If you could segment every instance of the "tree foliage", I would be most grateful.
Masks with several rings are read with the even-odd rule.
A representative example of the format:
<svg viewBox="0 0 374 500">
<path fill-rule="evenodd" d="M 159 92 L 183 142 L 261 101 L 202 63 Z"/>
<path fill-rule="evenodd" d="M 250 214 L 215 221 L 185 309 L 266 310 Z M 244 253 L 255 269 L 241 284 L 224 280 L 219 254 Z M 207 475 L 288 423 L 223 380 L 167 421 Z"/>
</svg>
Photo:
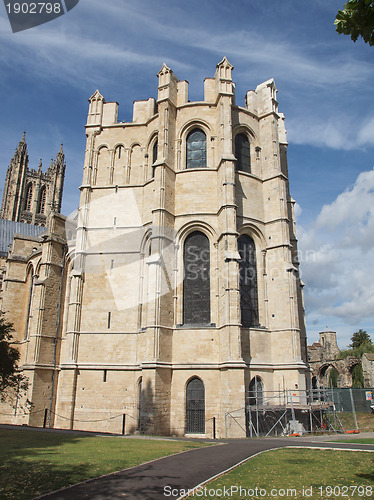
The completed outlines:
<svg viewBox="0 0 374 500">
<path fill-rule="evenodd" d="M 349 344 L 349 347 L 354 348 L 359 347 L 364 344 L 368 345 L 366 346 L 372 345 L 372 342 L 370 336 L 365 330 L 359 329 L 359 331 L 354 333 L 351 338 L 351 344 Z"/>
<path fill-rule="evenodd" d="M 339 10 L 334 23 L 336 27 L 336 31 L 340 34 L 350 35 L 352 39 L 355 43 L 359 36 L 361 36 L 365 42 L 372 46 L 374 45 L 374 1 L 370 0 L 349 0 L 344 6 L 344 10 Z"/>
<path fill-rule="evenodd" d="M 340 351 L 338 359 L 344 359 L 350 356 L 354 357 L 361 358 L 364 353 L 374 353 L 374 346 L 369 335 L 365 330 L 360 329 L 359 331 L 354 333 L 351 338 L 351 344 L 349 345 L 349 349 L 342 350 Z"/>
<path fill-rule="evenodd" d="M 352 368 L 351 372 L 352 374 L 352 387 L 355 388 L 364 388 L 364 378 L 362 366 L 361 362 L 360 362 Z"/>
<path fill-rule="evenodd" d="M 331 389 L 332 387 L 334 388 L 338 387 L 338 376 L 339 376 L 337 371 L 333 366 L 329 374 L 328 385 Z"/>
<path fill-rule="evenodd" d="M 0 311 L 0 401 L 4 402 L 8 399 L 12 400 L 17 399 L 21 395 L 25 393 L 28 387 L 27 379 L 23 374 L 18 371 L 18 363 L 20 355 L 19 351 L 13 346 L 14 342 L 13 337 L 14 330 L 13 325 L 5 320 L 4 313 Z"/>
</svg>

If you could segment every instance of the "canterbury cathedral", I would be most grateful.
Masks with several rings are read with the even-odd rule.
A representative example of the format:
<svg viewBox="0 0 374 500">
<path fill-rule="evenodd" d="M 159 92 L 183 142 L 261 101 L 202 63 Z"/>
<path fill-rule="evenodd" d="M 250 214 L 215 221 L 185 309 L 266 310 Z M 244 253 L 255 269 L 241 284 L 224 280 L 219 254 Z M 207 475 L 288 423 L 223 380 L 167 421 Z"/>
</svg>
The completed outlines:
<svg viewBox="0 0 374 500">
<path fill-rule="evenodd" d="M 42 161 L 40 160 L 38 170 L 28 168 L 29 160 L 24 133 L 12 159 L 7 171 L 0 215 L 0 219 L 30 224 L 38 226 L 45 226 L 48 215 L 53 211 L 60 213 L 61 209 L 62 195 L 65 171 L 65 165 L 62 145 L 55 161 L 52 160 L 47 172 L 42 172 Z"/>
<path fill-rule="evenodd" d="M 59 214 L 65 163 L 62 149 L 46 174 L 28 170 L 23 138 L 8 171 L 1 214 L 1 218 L 45 227 L 41 234 L 14 234 L 6 256 L 1 307 L 14 326 L 21 356 L 19 365 L 29 380 L 28 394 L 0 408 L 0 422 L 119 433 L 145 432 L 150 434 L 212 436 L 213 428 L 217 437 L 244 437 L 248 432 L 246 411 L 249 395 L 281 390 L 295 391 L 294 405 L 304 403 L 298 395 L 307 388 L 308 374 L 302 281 L 299 272 L 293 200 L 289 191 L 286 133 L 284 115 L 278 111 L 277 90 L 273 78 L 248 91 L 243 102 L 237 103 L 232 75 L 233 67 L 225 57 L 217 66 L 214 77 L 204 79 L 204 101 L 189 102 L 187 81 L 181 81 L 165 63 L 158 74 L 158 99 L 134 100 L 132 122 L 118 122 L 118 103 L 106 101 L 98 89 L 89 100 L 86 134 L 87 139 L 78 211 L 70 218 Z M 21 403 L 27 396 L 31 410 Z"/>
</svg>

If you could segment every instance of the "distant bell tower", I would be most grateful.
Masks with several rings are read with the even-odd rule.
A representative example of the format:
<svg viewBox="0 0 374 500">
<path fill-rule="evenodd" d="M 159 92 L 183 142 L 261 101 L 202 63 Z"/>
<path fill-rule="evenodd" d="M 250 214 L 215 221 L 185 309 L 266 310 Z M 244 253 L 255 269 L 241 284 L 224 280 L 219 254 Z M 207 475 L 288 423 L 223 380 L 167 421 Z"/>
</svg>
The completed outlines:
<svg viewBox="0 0 374 500">
<path fill-rule="evenodd" d="M 0 217 L 2 219 L 18 222 L 22 222 L 41 226 L 45 226 L 48 215 L 52 212 L 60 212 L 66 164 L 62 145 L 57 155 L 56 160 L 52 160 L 47 172 L 42 172 L 42 160 L 40 160 L 38 170 L 28 168 L 29 159 L 27 151 L 27 146 L 24 132 L 8 168 L 5 181 Z"/>
</svg>

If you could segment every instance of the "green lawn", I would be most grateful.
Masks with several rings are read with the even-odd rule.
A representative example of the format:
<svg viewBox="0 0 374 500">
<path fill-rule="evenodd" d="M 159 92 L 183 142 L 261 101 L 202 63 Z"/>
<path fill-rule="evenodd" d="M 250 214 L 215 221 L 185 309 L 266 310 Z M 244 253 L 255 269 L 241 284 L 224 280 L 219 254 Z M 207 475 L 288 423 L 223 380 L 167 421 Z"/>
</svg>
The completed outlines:
<svg viewBox="0 0 374 500">
<path fill-rule="evenodd" d="M 342 437 L 342 439 L 330 441 L 330 443 L 336 442 L 349 443 L 371 444 L 374 444 L 374 438 L 349 438 L 343 439 Z"/>
<path fill-rule="evenodd" d="M 113 437 L 89 437 L 63 433 L 54 433 L 25 430 L 0 430 L 0 500 L 24 500 L 94 477 L 123 469 L 158 458 L 179 452 L 203 446 L 204 443 L 194 442 L 119 438 Z"/>
<path fill-rule="evenodd" d="M 324 450 L 296 449 L 284 449 L 263 453 L 247 461 L 230 472 L 205 485 L 206 491 L 201 490 L 196 492 L 194 499 L 202 498 L 212 500 L 228 499 L 233 500 L 250 500 L 260 498 L 282 499 L 286 498 L 307 499 L 345 499 L 374 498 L 374 453 Z M 241 486 L 243 491 L 237 491 Z M 329 488 L 335 487 L 335 491 Z M 226 496 L 224 489 L 226 486 Z"/>
<path fill-rule="evenodd" d="M 374 431 L 374 415 L 369 412 L 357 412 L 356 416 L 358 427 L 361 431 Z M 355 429 L 355 426 L 352 412 L 338 412 L 337 414 L 345 430 Z M 339 428 L 339 426 L 335 423 L 336 427 Z"/>
</svg>

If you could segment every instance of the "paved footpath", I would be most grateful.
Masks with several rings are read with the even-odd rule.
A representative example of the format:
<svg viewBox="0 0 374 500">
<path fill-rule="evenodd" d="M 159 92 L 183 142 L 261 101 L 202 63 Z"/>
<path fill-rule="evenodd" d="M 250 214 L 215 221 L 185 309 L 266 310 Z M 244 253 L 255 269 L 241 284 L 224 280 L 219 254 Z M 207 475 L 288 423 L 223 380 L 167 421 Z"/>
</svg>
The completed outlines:
<svg viewBox="0 0 374 500">
<path fill-rule="evenodd" d="M 118 499 L 135 500 L 159 500 L 176 499 L 180 495 L 164 495 L 174 489 L 178 491 L 191 489 L 217 474 L 262 451 L 290 446 L 364 450 L 374 450 L 374 445 L 364 445 L 356 443 L 329 443 L 317 438 L 265 438 L 261 439 L 251 439 L 221 440 L 217 445 L 192 450 L 176 455 L 164 458 L 125 470 L 95 479 L 52 493 L 38 497 L 44 500 L 114 500 Z M 363 434 L 354 437 L 364 437 Z M 171 488 L 164 490 L 165 486 Z"/>
</svg>

